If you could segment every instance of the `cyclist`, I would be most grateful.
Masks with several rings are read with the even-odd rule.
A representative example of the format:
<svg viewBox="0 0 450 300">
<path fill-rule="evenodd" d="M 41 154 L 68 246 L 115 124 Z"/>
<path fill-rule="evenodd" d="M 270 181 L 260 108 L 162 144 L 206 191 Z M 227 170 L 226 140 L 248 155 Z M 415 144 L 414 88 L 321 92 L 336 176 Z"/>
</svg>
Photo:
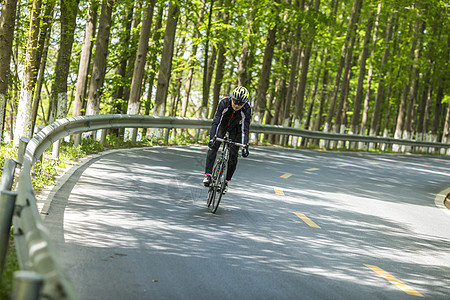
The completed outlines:
<svg viewBox="0 0 450 300">
<path fill-rule="evenodd" d="M 249 154 L 248 148 L 250 123 L 251 119 L 251 108 L 249 104 L 249 92 L 245 87 L 239 86 L 233 90 L 232 96 L 225 97 L 219 102 L 212 124 L 210 134 L 210 140 L 208 144 L 209 149 L 207 153 L 206 161 L 205 176 L 203 182 L 206 187 L 209 186 L 212 180 L 211 176 L 212 170 L 221 142 L 212 140 L 216 136 L 222 139 L 228 131 L 229 137 L 232 141 L 247 145 L 242 150 L 242 156 L 246 158 Z M 232 177 L 235 171 L 237 163 L 239 146 L 233 145 L 230 149 L 230 158 L 228 164 L 225 187 L 223 193 L 226 193 L 228 188 L 228 182 Z"/>
</svg>

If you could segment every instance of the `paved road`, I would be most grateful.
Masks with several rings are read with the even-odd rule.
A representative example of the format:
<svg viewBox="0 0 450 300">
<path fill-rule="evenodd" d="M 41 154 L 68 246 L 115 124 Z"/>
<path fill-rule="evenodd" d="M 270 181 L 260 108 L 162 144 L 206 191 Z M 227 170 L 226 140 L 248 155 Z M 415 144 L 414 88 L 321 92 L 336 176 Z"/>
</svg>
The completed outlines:
<svg viewBox="0 0 450 300">
<path fill-rule="evenodd" d="M 56 248 L 82 299 L 398 299 L 411 299 L 423 296 L 428 299 L 450 299 L 450 214 L 435 205 L 436 195 L 450 187 L 450 158 L 426 156 L 324 152 L 262 147 L 253 148 L 248 159 L 240 159 L 236 176 L 230 183 L 230 190 L 215 215 L 210 213 L 205 205 L 206 191 L 201 185 L 206 148 L 198 146 L 184 147 L 160 147 L 114 151 L 92 158 L 69 172 L 55 189 L 51 204 L 44 205 L 43 214 Z"/>
</svg>

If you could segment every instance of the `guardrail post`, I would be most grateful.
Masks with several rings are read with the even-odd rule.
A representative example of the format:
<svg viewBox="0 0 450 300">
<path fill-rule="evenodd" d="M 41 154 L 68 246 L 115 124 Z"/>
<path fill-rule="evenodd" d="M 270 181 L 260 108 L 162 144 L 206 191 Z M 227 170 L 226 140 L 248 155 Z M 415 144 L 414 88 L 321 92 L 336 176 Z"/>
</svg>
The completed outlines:
<svg viewBox="0 0 450 300">
<path fill-rule="evenodd" d="M 165 133 L 164 144 L 167 145 L 169 144 L 170 128 L 166 128 L 165 131 Z"/>
<path fill-rule="evenodd" d="M 107 143 L 106 138 L 107 140 L 107 130 L 105 127 L 103 130 L 102 128 L 101 135 L 101 144 L 105 147 Z"/>
<path fill-rule="evenodd" d="M 5 159 L 3 170 L 0 183 L 0 190 L 12 190 L 14 179 L 15 170 L 17 163 L 17 162 L 11 159 Z"/>
<path fill-rule="evenodd" d="M 19 163 L 23 163 L 25 151 L 26 151 L 26 148 L 30 140 L 30 138 L 26 137 L 21 137 L 19 141 L 18 154 L 17 156 Z"/>
<path fill-rule="evenodd" d="M 18 271 L 14 273 L 13 294 L 13 300 L 35 300 L 39 299 L 39 295 L 44 281 L 42 276 L 35 272 L 29 271 Z"/>
<path fill-rule="evenodd" d="M 53 143 L 52 156 L 53 159 L 57 159 L 59 158 L 60 150 L 60 145 L 61 141 L 60 139 L 58 140 L 57 141 Z"/>
<path fill-rule="evenodd" d="M 17 195 L 17 193 L 5 190 L 2 190 L 0 198 L 0 278 L 2 277 L 3 271 L 6 255 L 8 249 L 12 218 L 14 210 L 15 203 Z"/>
<path fill-rule="evenodd" d="M 76 146 L 76 147 L 80 145 L 81 143 L 82 134 L 80 132 L 79 134 L 75 134 L 74 137 L 74 146 Z"/>
</svg>

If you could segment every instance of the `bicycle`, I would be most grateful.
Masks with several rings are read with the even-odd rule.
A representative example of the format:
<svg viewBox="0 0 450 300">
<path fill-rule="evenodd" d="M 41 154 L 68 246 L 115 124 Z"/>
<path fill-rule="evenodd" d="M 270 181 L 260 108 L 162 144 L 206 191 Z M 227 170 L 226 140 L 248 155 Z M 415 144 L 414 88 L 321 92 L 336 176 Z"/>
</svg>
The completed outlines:
<svg viewBox="0 0 450 300">
<path fill-rule="evenodd" d="M 214 142 L 216 141 L 223 142 L 221 157 L 216 159 L 211 176 L 212 180 L 208 190 L 207 207 L 211 207 L 212 214 L 216 212 L 220 203 L 222 197 L 226 182 L 226 178 L 228 166 L 230 147 L 234 145 L 241 147 L 245 147 L 245 145 L 238 143 L 234 142 L 227 138 L 223 139 L 222 138 L 214 137 Z"/>
</svg>

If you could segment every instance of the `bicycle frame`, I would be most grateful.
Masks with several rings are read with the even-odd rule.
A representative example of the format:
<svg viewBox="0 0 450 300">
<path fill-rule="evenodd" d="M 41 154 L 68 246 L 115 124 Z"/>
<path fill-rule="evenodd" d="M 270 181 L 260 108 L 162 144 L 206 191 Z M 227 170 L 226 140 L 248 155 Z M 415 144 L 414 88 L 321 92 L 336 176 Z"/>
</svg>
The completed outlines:
<svg viewBox="0 0 450 300">
<path fill-rule="evenodd" d="M 226 179 L 228 168 L 229 155 L 230 147 L 234 145 L 241 147 L 245 147 L 243 144 L 237 143 L 232 141 L 227 138 L 224 139 L 216 137 L 214 141 L 224 142 L 220 158 L 216 159 L 213 169 L 212 176 L 212 181 L 208 193 L 207 205 L 208 207 L 212 205 L 212 213 L 216 212 L 223 194 L 223 191 L 225 187 Z"/>
</svg>

